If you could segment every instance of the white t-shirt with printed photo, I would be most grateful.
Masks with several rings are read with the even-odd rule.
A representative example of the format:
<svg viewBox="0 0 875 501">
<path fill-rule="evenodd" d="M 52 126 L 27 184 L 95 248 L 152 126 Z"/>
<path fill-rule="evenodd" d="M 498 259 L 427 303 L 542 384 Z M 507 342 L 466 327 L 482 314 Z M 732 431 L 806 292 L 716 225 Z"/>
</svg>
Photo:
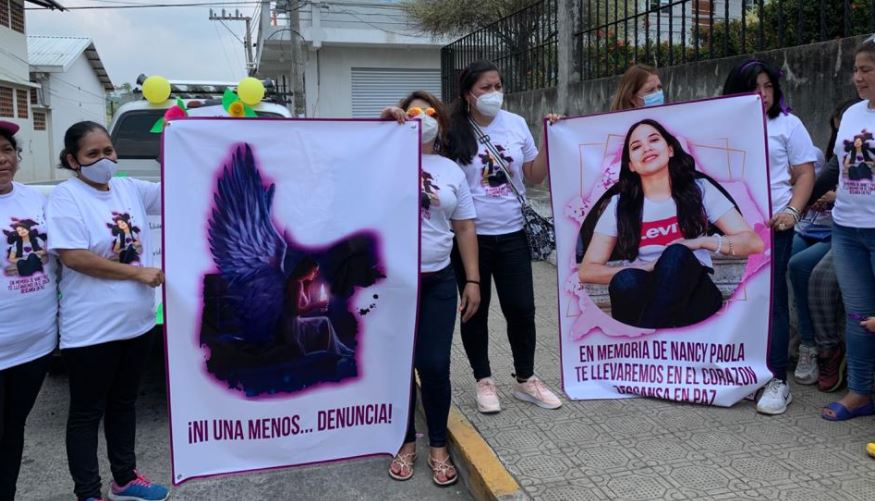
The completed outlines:
<svg viewBox="0 0 875 501">
<path fill-rule="evenodd" d="M 57 272 L 55 259 L 49 255 L 46 240 L 47 227 L 44 214 L 45 198 L 39 191 L 13 181 L 12 192 L 0 196 L 0 227 L 3 231 L 0 249 L 0 370 L 23 364 L 50 353 L 57 345 Z"/>
<path fill-rule="evenodd" d="M 834 151 L 839 163 L 839 184 L 832 213 L 833 221 L 842 226 L 856 228 L 875 228 L 875 183 L 873 174 L 875 167 L 875 111 L 868 106 L 869 101 L 861 101 L 848 108 L 842 117 Z"/>
<path fill-rule="evenodd" d="M 50 195 L 46 211 L 49 231 L 48 248 L 54 253 L 62 249 L 84 249 L 104 258 L 135 266 L 152 267 L 152 243 L 146 214 L 160 214 L 161 206 L 160 185 L 130 178 L 112 178 L 109 191 L 97 190 L 77 178 L 72 178 L 57 186 Z M 112 280 L 93 277 L 65 267 L 62 271 L 59 288 L 61 292 L 59 323 L 61 349 L 73 348 L 132 338 L 145 333 L 155 325 L 155 300 L 153 288 L 132 280 Z"/>
<path fill-rule="evenodd" d="M 813 143 L 807 130 L 798 117 L 781 112 L 777 117 L 767 121 L 770 184 L 771 192 L 772 215 L 779 213 L 788 205 L 792 197 L 791 167 L 807 163 L 815 163 L 817 159 L 817 150 Z"/>
<path fill-rule="evenodd" d="M 638 258 L 630 263 L 650 263 L 657 260 L 668 245 L 684 237 L 678 222 L 676 202 L 671 198 L 658 202 L 645 198 L 643 205 L 641 235 Z M 706 180 L 700 179 L 696 181 L 703 193 L 703 204 L 709 221 L 714 224 L 735 205 L 717 188 Z M 598 220 L 594 231 L 605 236 L 618 237 L 617 220 L 617 207 L 619 195 L 614 195 Z M 697 249 L 693 253 L 704 267 L 713 268 L 710 252 L 706 249 Z"/>
<path fill-rule="evenodd" d="M 523 229 L 524 225 L 520 204 L 503 171 L 490 152 L 487 146 L 478 142 L 478 151 L 471 163 L 461 166 L 467 179 L 477 214 L 476 223 L 477 235 L 496 235 L 512 233 Z M 521 194 L 525 194 L 522 169 L 523 164 L 534 160 L 538 153 L 531 133 L 523 117 L 501 109 L 489 125 L 481 128 L 504 159 L 511 175 L 511 181 Z"/>
<path fill-rule="evenodd" d="M 422 272 L 432 272 L 439 271 L 449 266 L 453 241 L 452 220 L 460 220 L 475 219 L 476 215 L 469 187 L 462 171 L 457 164 L 442 156 L 431 154 L 422 156 L 421 189 L 421 264 L 420 268 Z"/>
</svg>

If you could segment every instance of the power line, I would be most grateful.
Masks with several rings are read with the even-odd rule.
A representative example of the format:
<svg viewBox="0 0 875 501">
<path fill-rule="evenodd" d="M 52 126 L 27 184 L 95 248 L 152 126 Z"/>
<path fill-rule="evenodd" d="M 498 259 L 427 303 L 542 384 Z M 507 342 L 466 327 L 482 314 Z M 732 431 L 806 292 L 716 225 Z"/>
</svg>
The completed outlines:
<svg viewBox="0 0 875 501">
<path fill-rule="evenodd" d="M 207 7 L 237 6 L 258 5 L 262 3 L 259 1 L 254 1 L 240 0 L 242 1 L 208 2 L 195 2 L 179 4 L 135 4 L 105 5 L 69 6 L 64 8 L 64 10 L 99 10 L 122 9 L 159 8 Z M 25 10 L 46 10 L 43 8 L 27 7 Z"/>
</svg>

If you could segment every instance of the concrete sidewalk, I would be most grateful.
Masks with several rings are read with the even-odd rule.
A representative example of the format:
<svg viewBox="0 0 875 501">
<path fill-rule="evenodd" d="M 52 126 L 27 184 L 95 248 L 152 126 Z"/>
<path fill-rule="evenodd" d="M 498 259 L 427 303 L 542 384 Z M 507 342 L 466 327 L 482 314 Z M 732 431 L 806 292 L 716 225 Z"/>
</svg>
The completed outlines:
<svg viewBox="0 0 875 501">
<path fill-rule="evenodd" d="M 479 432 L 520 485 L 523 494 L 537 500 L 729 500 L 748 499 L 818 501 L 875 500 L 875 461 L 865 454 L 864 444 L 875 439 L 875 418 L 865 417 L 837 424 L 821 420 L 818 409 L 841 394 L 823 394 L 810 387 L 793 386 L 794 401 L 784 416 L 768 417 L 756 414 L 753 402 L 744 401 L 731 408 L 712 408 L 645 399 L 589 401 L 567 401 L 559 410 L 549 411 L 518 401 L 511 396 L 511 354 L 495 292 L 490 314 L 490 349 L 493 374 L 497 381 L 503 410 L 497 415 L 482 415 L 476 411 L 473 379 L 458 331 L 454 340 L 452 372 L 455 404 Z M 559 341 L 556 313 L 556 268 L 549 264 L 534 263 L 538 337 L 535 372 L 555 391 L 560 392 Z"/>
<path fill-rule="evenodd" d="M 440 488 L 432 484 L 430 469 L 426 466 L 427 438 L 418 438 L 419 457 L 413 479 L 403 482 L 394 481 L 386 474 L 391 457 L 383 456 L 255 474 L 246 474 L 191 481 L 173 489 L 171 500 L 208 501 L 238 500 L 243 501 L 278 500 L 358 500 L 407 501 L 471 500 L 471 496 L 462 482 L 447 488 Z M 68 472 L 64 436 L 68 397 L 67 380 L 64 375 L 48 377 L 28 421 L 24 459 L 18 485 L 17 499 L 24 501 L 68 501 L 74 499 L 72 481 Z M 160 353 L 156 353 L 138 403 L 138 467 L 153 480 L 170 485 L 170 454 L 165 390 Z M 105 493 L 108 488 L 110 474 L 101 431 L 99 451 Z M 426 430 L 422 417 L 418 415 L 418 430 Z"/>
</svg>

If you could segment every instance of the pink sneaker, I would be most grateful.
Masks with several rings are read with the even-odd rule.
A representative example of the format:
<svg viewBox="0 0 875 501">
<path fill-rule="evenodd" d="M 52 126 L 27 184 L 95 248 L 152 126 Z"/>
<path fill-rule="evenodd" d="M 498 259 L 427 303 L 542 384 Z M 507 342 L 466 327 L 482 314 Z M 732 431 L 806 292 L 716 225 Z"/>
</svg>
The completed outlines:
<svg viewBox="0 0 875 501">
<path fill-rule="evenodd" d="M 531 376 L 527 381 L 521 383 L 516 380 L 514 387 L 513 396 L 520 400 L 529 402 L 545 409 L 557 409 L 563 404 L 552 391 L 548 389 L 540 379 L 535 376 Z"/>
<path fill-rule="evenodd" d="M 490 377 L 479 379 L 476 384 L 476 398 L 478 411 L 485 414 L 491 414 L 499 412 L 501 409 L 496 389 L 495 381 Z"/>
</svg>

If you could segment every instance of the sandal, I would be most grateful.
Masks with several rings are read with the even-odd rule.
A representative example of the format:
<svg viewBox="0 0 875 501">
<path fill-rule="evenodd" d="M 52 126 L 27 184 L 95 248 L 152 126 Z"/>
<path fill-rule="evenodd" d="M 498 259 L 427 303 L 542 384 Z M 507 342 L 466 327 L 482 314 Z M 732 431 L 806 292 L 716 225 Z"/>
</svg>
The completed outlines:
<svg viewBox="0 0 875 501">
<path fill-rule="evenodd" d="M 390 477 L 396 480 L 401 481 L 409 480 L 414 475 L 414 466 L 416 458 L 416 452 L 401 453 L 400 452 L 393 458 L 388 471 Z M 397 464 L 399 473 L 395 473 L 392 468 Z M 403 474 L 406 468 L 407 474 Z"/>
<path fill-rule="evenodd" d="M 858 407 L 853 410 L 849 410 L 846 406 L 838 402 L 833 402 L 826 406 L 823 410 L 829 409 L 833 412 L 833 416 L 821 413 L 822 418 L 829 421 L 843 421 L 862 416 L 867 416 L 875 414 L 875 405 L 871 401 Z"/>
<path fill-rule="evenodd" d="M 429 456 L 427 463 L 433 472 L 433 480 L 436 485 L 443 487 L 455 484 L 458 480 L 458 474 L 456 469 L 451 460 L 450 456 L 443 460 L 437 460 Z M 440 480 L 441 475 L 443 476 L 444 480 Z"/>
</svg>

